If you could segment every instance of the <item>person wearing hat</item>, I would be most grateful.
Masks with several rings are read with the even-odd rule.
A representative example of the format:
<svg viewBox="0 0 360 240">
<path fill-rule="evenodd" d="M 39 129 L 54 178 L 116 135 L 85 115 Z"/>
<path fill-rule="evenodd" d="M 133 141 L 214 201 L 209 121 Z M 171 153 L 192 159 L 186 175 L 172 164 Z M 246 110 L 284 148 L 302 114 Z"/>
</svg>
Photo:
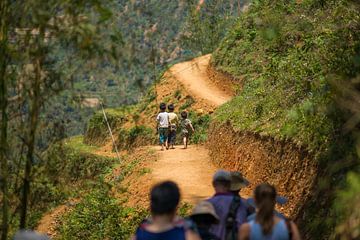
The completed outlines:
<svg viewBox="0 0 360 240">
<path fill-rule="evenodd" d="M 175 110 L 174 104 L 169 104 L 168 107 L 169 114 L 168 112 L 169 120 L 169 127 L 168 140 L 168 144 L 171 149 L 174 149 L 174 144 L 175 146 L 177 128 L 179 123 L 179 119 L 176 113 L 174 113 L 174 108 Z"/>
<path fill-rule="evenodd" d="M 229 173 L 231 174 L 230 175 L 231 179 L 230 191 L 237 195 L 238 195 L 241 189 L 246 187 L 249 186 L 250 182 L 240 173 L 242 172 L 237 171 L 233 171 Z"/>
<path fill-rule="evenodd" d="M 234 212 L 233 220 L 234 231 L 242 224 L 246 222 L 247 212 L 246 207 L 246 203 L 241 199 L 235 197 L 233 193 L 230 192 L 231 184 L 231 176 L 230 172 L 223 170 L 219 170 L 214 174 L 213 179 L 213 186 L 215 190 L 215 195 L 206 201 L 208 201 L 214 205 L 215 211 L 219 218 L 219 223 L 211 227 L 210 231 L 222 240 L 225 240 L 229 233 L 228 228 L 228 221 L 230 213 Z M 239 200 L 239 203 L 234 210 L 234 208 L 232 208 L 235 200 Z"/>
<path fill-rule="evenodd" d="M 243 176 L 241 172 L 237 171 L 233 171 L 231 172 L 230 173 L 231 179 L 231 183 L 230 190 L 234 195 L 242 199 L 243 202 L 246 206 L 247 212 L 247 216 L 249 216 L 255 213 L 255 207 L 247 202 L 247 199 L 241 197 L 240 193 L 241 189 L 249 186 L 250 184 L 250 182 Z"/>
<path fill-rule="evenodd" d="M 210 232 L 210 227 L 215 224 L 219 223 L 219 218 L 217 215 L 213 206 L 210 202 L 206 201 L 202 201 L 196 205 L 191 214 L 190 217 L 195 223 L 198 229 L 198 232 L 202 240 L 221 240 L 217 236 Z"/>
</svg>

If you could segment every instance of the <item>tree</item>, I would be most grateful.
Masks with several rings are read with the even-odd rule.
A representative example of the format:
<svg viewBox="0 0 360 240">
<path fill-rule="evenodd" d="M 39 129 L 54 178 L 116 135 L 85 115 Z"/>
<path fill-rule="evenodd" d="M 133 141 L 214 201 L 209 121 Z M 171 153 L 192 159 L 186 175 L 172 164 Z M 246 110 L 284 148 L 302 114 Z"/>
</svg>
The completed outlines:
<svg viewBox="0 0 360 240">
<path fill-rule="evenodd" d="M 2 204 L 2 234 L 1 239 L 7 240 L 9 215 L 8 186 L 9 177 L 8 164 L 10 160 L 7 156 L 9 149 L 16 151 L 13 146 L 8 146 L 9 113 L 17 117 L 11 120 L 17 123 L 11 125 L 21 125 L 17 134 L 18 138 L 26 148 L 24 170 L 20 212 L 20 228 L 26 228 L 27 223 L 26 218 L 28 210 L 28 200 L 31 189 L 32 167 L 36 159 L 36 138 L 42 109 L 45 103 L 54 96 L 71 87 L 73 76 L 78 68 L 73 69 L 69 68 L 75 60 L 101 58 L 108 62 L 117 57 L 118 45 L 120 39 L 119 34 L 109 28 L 107 32 L 103 30 L 112 15 L 110 10 L 111 4 L 99 0 L 81 1 L 51 0 L 47 1 L 33 0 L 23 2 L 4 0 L 0 4 L 1 23 L 0 30 L 0 109 L 1 113 L 0 136 L 0 149 Z M 60 63 L 53 51 L 58 48 L 63 49 L 64 61 Z M 9 99 L 12 99 L 11 105 L 16 107 L 9 108 Z"/>
<path fill-rule="evenodd" d="M 212 0 L 210 1 L 201 1 L 199 5 L 198 0 L 192 3 L 193 7 L 188 17 L 183 30 L 182 41 L 182 45 L 186 48 L 190 49 L 194 52 L 203 54 L 212 52 L 224 36 L 226 31 L 240 13 L 241 7 L 241 0 L 235 1 Z"/>
<path fill-rule="evenodd" d="M 0 182 L 2 194 L 2 230 L 1 239 L 6 239 L 8 231 L 9 206 L 8 193 L 8 173 L 7 144 L 7 131 L 8 125 L 7 106 L 7 87 L 6 70 L 8 62 L 7 49 L 8 38 L 7 37 L 8 33 L 8 29 L 7 27 L 9 23 L 8 20 L 10 20 L 4 16 L 8 16 L 8 5 L 7 1 L 0 1 L 0 19 L 1 23 L 0 28 L 0 109 L 1 113 L 0 136 L 0 169 L 1 171 Z"/>
</svg>

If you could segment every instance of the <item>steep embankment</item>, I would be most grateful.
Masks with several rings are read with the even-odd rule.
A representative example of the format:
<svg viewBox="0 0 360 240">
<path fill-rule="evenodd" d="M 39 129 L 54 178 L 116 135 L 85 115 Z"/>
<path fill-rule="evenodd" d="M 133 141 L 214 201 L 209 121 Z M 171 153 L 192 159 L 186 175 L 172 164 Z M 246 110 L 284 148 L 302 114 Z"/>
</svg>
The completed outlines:
<svg viewBox="0 0 360 240">
<path fill-rule="evenodd" d="M 219 166 L 240 170 L 255 183 L 266 181 L 275 184 L 279 191 L 291 200 L 285 212 L 298 219 L 305 237 L 312 239 L 328 239 L 339 218 L 332 207 L 336 186 L 343 184 L 344 173 L 349 170 L 349 166 L 357 166 L 352 136 L 340 130 L 348 117 L 347 113 L 341 110 L 336 103 L 337 93 L 343 91 L 341 86 L 347 86 L 360 70 L 358 65 L 360 40 L 359 4 L 355 1 L 269 1 L 256 1 L 229 32 L 213 55 L 212 64 L 218 70 L 234 76 L 243 84 L 242 91 L 234 98 L 216 111 L 209 135 L 209 143 L 210 155 Z M 333 82 L 341 83 L 334 86 Z"/>
<path fill-rule="evenodd" d="M 269 182 L 277 188 L 279 194 L 288 198 L 288 203 L 279 210 L 283 213 L 293 218 L 298 214 L 305 201 L 311 193 L 312 188 L 315 181 L 317 170 L 317 165 L 312 156 L 305 149 L 287 141 L 276 140 L 271 137 L 262 136 L 256 133 L 248 132 L 235 131 L 230 124 L 220 124 L 218 125 L 214 123 L 209 130 L 209 140 L 207 145 L 210 150 L 210 155 L 216 165 L 222 168 L 239 171 L 243 173 L 251 183 L 249 188 L 244 189 L 243 194 L 248 195 L 252 195 L 252 191 L 256 185 L 265 182 Z"/>
</svg>

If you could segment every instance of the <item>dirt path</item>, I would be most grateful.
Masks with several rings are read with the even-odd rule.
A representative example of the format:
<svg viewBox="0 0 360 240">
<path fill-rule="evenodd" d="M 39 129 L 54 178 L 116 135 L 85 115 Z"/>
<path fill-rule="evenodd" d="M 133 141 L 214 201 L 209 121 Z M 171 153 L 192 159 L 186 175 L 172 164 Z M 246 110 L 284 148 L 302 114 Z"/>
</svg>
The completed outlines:
<svg viewBox="0 0 360 240">
<path fill-rule="evenodd" d="M 151 185 L 164 180 L 172 180 L 177 182 L 182 192 L 182 200 L 192 204 L 196 204 L 200 200 L 210 197 L 214 192 L 211 184 L 213 175 L 216 170 L 215 166 L 210 162 L 210 158 L 207 151 L 204 146 L 196 145 L 191 145 L 185 150 L 178 146 L 173 150 L 163 151 L 159 151 L 159 157 L 157 161 L 152 162 L 149 166 L 151 170 Z M 210 59 L 211 54 L 199 57 L 187 62 L 179 63 L 170 68 L 166 74 L 169 74 L 178 81 L 182 83 L 194 99 L 204 102 L 206 106 L 210 105 L 212 109 L 221 105 L 231 99 L 232 95 L 221 90 L 213 83 L 209 79 L 206 72 Z M 54 230 L 59 218 L 68 208 L 65 206 L 60 206 L 42 217 L 37 230 L 40 232 L 55 236 Z M 115 155 L 111 150 L 111 143 L 109 143 L 95 153 L 105 156 L 114 157 Z M 157 151 L 159 147 L 154 146 Z M 149 189 L 146 192 L 147 195 Z"/>
<path fill-rule="evenodd" d="M 191 93 L 192 97 L 198 100 L 200 99 L 205 101 L 216 107 L 223 104 L 231 99 L 232 97 L 231 95 L 219 89 L 215 84 L 210 81 L 207 75 L 206 70 L 210 61 L 211 53 L 194 59 L 190 61 L 179 63 L 170 68 L 169 73 L 173 75 L 171 76 L 183 84 L 187 90 Z"/>
<path fill-rule="evenodd" d="M 152 179 L 154 183 L 164 180 L 172 180 L 177 182 L 182 191 L 183 201 L 194 204 L 201 200 L 211 196 L 214 192 L 211 184 L 213 175 L 216 170 L 215 166 L 211 162 L 207 151 L 204 146 L 196 145 L 184 150 L 179 146 L 174 150 L 163 151 L 159 153 L 159 160 L 153 163 L 150 167 L 152 170 Z M 179 63 L 170 68 L 167 74 L 171 74 L 171 77 L 182 83 L 194 99 L 203 101 L 215 107 L 219 106 L 230 100 L 233 97 L 228 93 L 219 89 L 215 84 L 210 81 L 206 71 L 210 61 L 211 53 L 194 59 L 190 61 Z"/>
<path fill-rule="evenodd" d="M 162 151 L 159 154 L 159 159 L 150 166 L 152 170 L 152 177 L 153 183 L 165 180 L 172 180 L 179 184 L 182 194 L 182 200 L 192 204 L 196 204 L 200 200 L 210 197 L 214 192 L 211 184 L 212 180 L 212 176 L 216 170 L 216 169 L 209 159 L 208 153 L 204 146 L 194 145 L 190 145 L 188 149 L 182 149 L 182 147 L 178 146 L 174 150 Z"/>
</svg>

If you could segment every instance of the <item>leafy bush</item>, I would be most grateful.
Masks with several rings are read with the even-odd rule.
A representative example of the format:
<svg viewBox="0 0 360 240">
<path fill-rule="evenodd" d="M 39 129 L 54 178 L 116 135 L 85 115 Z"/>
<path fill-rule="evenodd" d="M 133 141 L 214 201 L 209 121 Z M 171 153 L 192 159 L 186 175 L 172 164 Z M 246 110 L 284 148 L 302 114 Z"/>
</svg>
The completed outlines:
<svg viewBox="0 0 360 240">
<path fill-rule="evenodd" d="M 360 223 L 360 175 L 353 172 L 348 174 L 347 179 L 347 188 L 338 192 L 338 197 L 335 203 L 336 214 L 338 222 L 338 225 L 336 231 L 336 235 L 341 239 L 360 239 L 360 228 L 359 230 Z"/>
<path fill-rule="evenodd" d="M 118 134 L 117 145 L 119 149 L 127 149 L 127 150 L 131 149 L 135 147 L 147 145 L 153 143 L 155 140 L 155 136 L 154 131 L 150 128 L 143 125 L 138 125 L 140 126 L 135 126 L 129 129 L 130 130 L 122 129 L 120 130 Z"/>
<path fill-rule="evenodd" d="M 99 145 L 103 144 L 110 139 L 109 130 L 102 111 L 97 111 L 93 116 L 88 123 L 87 129 L 84 136 L 84 140 L 86 144 L 93 145 Z M 115 130 L 119 128 L 127 121 L 129 121 L 128 117 L 130 113 L 134 108 L 134 106 L 125 106 L 127 107 L 105 109 L 106 116 L 112 131 L 117 131 Z"/>
<path fill-rule="evenodd" d="M 312 8 L 311 0 L 300 3 L 293 1 L 266 1 L 255 1 L 248 12 L 242 16 L 235 27 L 231 29 L 213 56 L 213 64 L 220 70 L 242 79 L 245 83 L 243 90 L 238 96 L 218 110 L 215 118 L 223 123 L 229 119 L 236 129 L 256 132 L 282 139 L 290 139 L 300 145 L 307 146 L 310 151 L 319 152 L 326 151 L 330 142 L 336 137 L 336 131 L 342 123 L 342 115 L 333 104 L 333 98 L 332 87 L 329 81 L 337 76 L 351 76 L 360 71 L 355 62 L 354 56 L 359 55 L 360 38 L 359 29 L 360 24 L 358 12 L 359 8 L 349 1 L 335 1 L 327 3 L 324 8 Z"/>
<path fill-rule="evenodd" d="M 83 200 L 75 206 L 75 208 L 63 218 L 62 223 L 59 227 L 60 237 L 59 239 L 70 239 L 74 240 L 79 239 L 129 239 L 130 236 L 141 221 L 146 215 L 146 211 L 142 209 L 135 209 L 121 206 L 121 204 L 115 198 L 110 195 L 110 190 L 100 186 L 82 199 Z"/>
<path fill-rule="evenodd" d="M 209 114 L 201 115 L 200 116 L 196 113 L 192 112 L 190 112 L 189 117 L 192 121 L 195 131 L 191 138 L 191 140 L 192 142 L 197 144 L 206 142 L 207 138 L 207 132 L 210 122 L 211 118 Z"/>
<path fill-rule="evenodd" d="M 80 136 L 76 136 L 71 138 L 64 141 L 64 144 L 60 144 L 56 145 L 48 152 L 47 157 L 48 160 L 46 164 L 47 171 L 52 175 L 67 181 L 73 181 L 83 179 L 81 180 L 92 178 L 99 175 L 103 173 L 112 166 L 116 159 L 98 155 L 94 153 L 97 149 L 96 147 L 89 146 L 83 143 L 83 138 Z M 61 169 L 61 172 L 58 170 Z"/>
</svg>

